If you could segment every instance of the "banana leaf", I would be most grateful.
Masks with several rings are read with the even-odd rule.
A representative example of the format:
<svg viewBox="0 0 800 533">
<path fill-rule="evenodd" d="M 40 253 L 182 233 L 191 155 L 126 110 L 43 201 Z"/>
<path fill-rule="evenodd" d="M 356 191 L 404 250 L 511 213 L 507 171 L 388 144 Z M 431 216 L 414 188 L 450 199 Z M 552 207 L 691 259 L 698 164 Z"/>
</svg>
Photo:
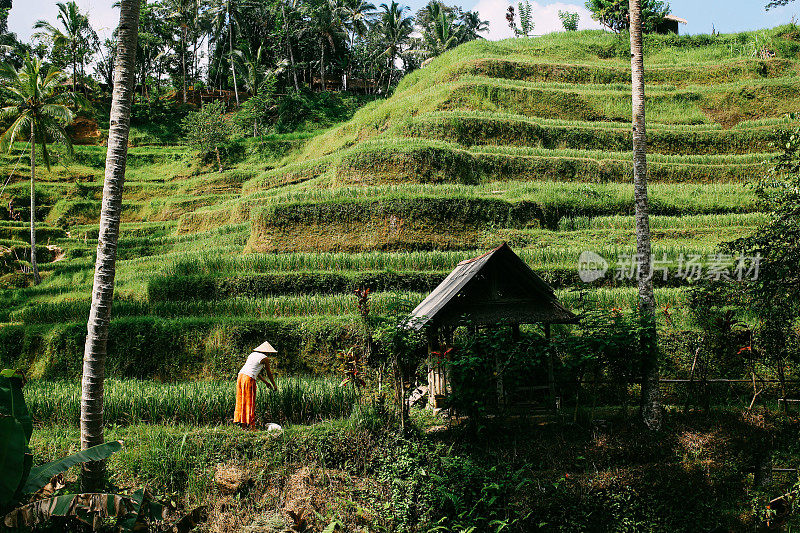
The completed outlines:
<svg viewBox="0 0 800 533">
<path fill-rule="evenodd" d="M 23 426 L 27 440 L 29 441 L 31 437 L 33 428 L 32 419 L 27 408 L 24 398 L 22 388 L 24 384 L 24 378 L 22 374 L 17 371 L 13 371 L 6 369 L 0 372 L 0 416 L 5 415 L 12 416 L 18 420 Z"/>
<path fill-rule="evenodd" d="M 18 500 L 22 492 L 21 489 L 31 467 L 32 459 L 28 445 L 32 429 L 32 422 L 27 410 L 22 393 L 22 378 L 8 371 L 3 371 L 0 375 L 0 444 L 0 491 L 0 508 L 6 507 Z"/>
<path fill-rule="evenodd" d="M 81 463 L 93 461 L 99 461 L 107 458 L 122 447 L 122 441 L 112 441 L 86 449 L 74 454 L 41 466 L 31 468 L 29 476 L 22 489 L 23 493 L 29 493 L 37 491 L 49 481 L 54 476 L 70 468 L 70 467 Z"/>
<path fill-rule="evenodd" d="M 100 493 L 87 493 L 83 494 L 67 494 L 41 500 L 19 507 L 6 515 L 2 521 L 5 526 L 11 528 L 30 528 L 48 521 L 53 517 L 73 517 L 89 524 L 95 524 L 98 520 L 110 517 L 121 517 L 133 512 L 136 506 L 130 497 L 112 494 Z"/>
<path fill-rule="evenodd" d="M 143 504 L 145 500 L 145 489 L 139 489 L 131 496 L 131 500 L 133 507 L 130 512 L 118 518 L 118 525 L 122 531 L 133 531 L 135 528 L 137 523 L 140 519 Z"/>
<path fill-rule="evenodd" d="M 45 523 L 55 517 L 70 517 L 92 526 L 105 522 L 110 518 L 116 518 L 118 531 L 127 532 L 147 530 L 147 524 L 163 524 L 166 517 L 164 506 L 157 502 L 152 501 L 146 489 L 140 489 L 131 496 L 103 493 L 68 494 L 36 501 L 20 507 L 7 514 L 3 519 L 2 525 L 11 528 L 32 528 Z M 206 507 L 199 507 L 180 519 L 170 530 L 179 533 L 187 533 L 207 518 Z"/>
</svg>

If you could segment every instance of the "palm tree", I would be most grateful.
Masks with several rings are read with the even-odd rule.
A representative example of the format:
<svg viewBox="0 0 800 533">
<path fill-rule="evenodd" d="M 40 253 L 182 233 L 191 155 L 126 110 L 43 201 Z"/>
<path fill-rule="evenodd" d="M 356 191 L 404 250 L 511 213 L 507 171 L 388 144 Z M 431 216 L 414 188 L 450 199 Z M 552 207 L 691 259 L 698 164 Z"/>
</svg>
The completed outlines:
<svg viewBox="0 0 800 533">
<path fill-rule="evenodd" d="M 244 72 L 243 80 L 245 87 L 251 95 L 256 95 L 268 77 L 270 73 L 265 66 L 265 51 L 263 46 L 260 46 L 255 52 L 249 47 L 242 50 L 236 50 L 234 53 L 234 71 L 238 69 Z"/>
<path fill-rule="evenodd" d="M 356 36 L 363 37 L 369 28 L 369 22 L 374 16 L 376 10 L 375 5 L 364 0 L 344 0 L 343 10 L 346 26 L 351 31 L 350 42 L 351 48 Z"/>
<path fill-rule="evenodd" d="M 641 403 L 641 416 L 646 426 L 651 429 L 659 429 L 661 420 L 659 389 L 659 377 L 655 319 L 655 304 L 652 277 L 651 251 L 647 181 L 645 99 L 641 0 L 629 0 L 632 84 L 632 120 L 635 214 L 638 268 L 639 313 L 642 324 L 640 335 L 641 366 L 643 375 Z"/>
<path fill-rule="evenodd" d="M 428 28 L 424 31 L 423 35 L 429 53 L 433 56 L 437 56 L 446 51 L 458 45 L 461 40 L 462 27 L 455 24 L 455 20 L 453 15 L 446 12 L 441 3 L 437 2 L 431 2 L 426 7 L 431 23 Z"/>
<path fill-rule="evenodd" d="M 228 0 L 226 3 L 226 8 L 227 30 L 229 42 L 229 51 L 231 68 L 236 104 L 239 105 L 238 86 L 236 76 L 236 70 L 233 63 L 233 56 L 234 52 L 233 45 L 233 18 L 231 12 L 231 2 Z"/>
<path fill-rule="evenodd" d="M 61 22 L 64 31 L 41 19 L 35 23 L 34 29 L 45 30 L 34 35 L 38 37 L 47 36 L 52 40 L 54 47 L 59 48 L 68 48 L 72 65 L 72 91 L 76 93 L 76 81 L 79 63 L 81 72 L 83 71 L 84 55 L 83 49 L 91 38 L 98 39 L 91 27 L 87 15 L 80 13 L 77 4 L 73 1 L 67 3 L 57 2 L 59 13 L 56 18 Z"/>
<path fill-rule="evenodd" d="M 167 10 L 165 16 L 172 21 L 174 29 L 178 30 L 179 34 L 177 39 L 173 38 L 172 48 L 180 53 L 180 58 L 182 85 L 182 99 L 183 103 L 187 103 L 187 62 L 186 57 L 188 53 L 188 31 L 190 23 L 189 18 L 190 10 L 187 5 L 187 0 L 171 0 L 164 3 Z"/>
<path fill-rule="evenodd" d="M 344 0 L 343 10 L 346 28 L 348 29 L 350 35 L 349 42 L 349 47 L 352 52 L 354 46 L 356 37 L 363 37 L 367 32 L 376 10 L 375 5 L 364 0 Z M 353 63 L 352 56 L 348 55 L 345 59 L 346 67 L 346 73 L 343 86 L 344 90 L 347 90 L 347 81 L 350 76 Z"/>
<path fill-rule="evenodd" d="M 0 118 L 14 121 L 0 138 L 0 150 L 9 151 L 16 139 L 26 134 L 30 134 L 30 211 L 31 265 L 35 285 L 40 282 L 36 256 L 35 216 L 36 209 L 35 198 L 35 157 L 37 144 L 41 146 L 42 157 L 46 167 L 50 169 L 50 156 L 47 147 L 48 141 L 60 142 L 67 147 L 68 152 L 72 152 L 72 145 L 63 125 L 72 122 L 73 114 L 68 105 L 75 103 L 75 94 L 60 91 L 62 83 L 67 79 L 67 75 L 59 70 L 51 68 L 45 71 L 39 58 L 26 57 L 19 71 L 9 64 L 0 64 L 0 76 L 9 94 L 9 106 L 0 109 Z"/>
<path fill-rule="evenodd" d="M 339 0 L 322 0 L 318 5 L 313 6 L 311 13 L 312 25 L 314 32 L 318 35 L 320 47 L 320 65 L 321 91 L 326 91 L 326 56 L 325 54 L 326 46 L 329 45 L 332 52 L 336 52 L 336 42 L 344 37 L 344 25 L 343 18 L 345 13 L 342 5 Z"/>
<path fill-rule="evenodd" d="M 91 306 L 88 322 L 83 364 L 81 408 L 81 445 L 83 450 L 103 442 L 103 402 L 106 352 L 111 309 L 114 287 L 115 265 L 126 163 L 131 110 L 136 72 L 135 65 L 139 17 L 141 0 L 121 0 L 120 21 L 116 36 L 117 44 L 105 174 Z M 82 477 L 82 490 L 86 492 L 96 491 L 101 483 L 104 472 L 103 462 L 84 463 Z"/>
<path fill-rule="evenodd" d="M 292 31 L 293 24 L 290 24 L 290 18 L 287 16 L 285 3 L 281 1 L 281 12 L 283 20 L 283 26 L 289 60 L 291 68 L 294 87 L 296 93 L 299 93 L 299 85 L 296 66 L 292 44 L 292 37 L 296 32 Z M 294 0 L 289 0 L 290 13 L 293 15 L 297 15 L 296 5 Z"/>
<path fill-rule="evenodd" d="M 392 78 L 395 61 L 401 49 L 402 44 L 406 41 L 413 30 L 413 22 L 411 17 L 407 17 L 403 15 L 407 7 L 401 6 L 394 0 L 388 6 L 385 2 L 379 6 L 383 10 L 380 16 L 379 28 L 386 43 L 386 47 L 383 53 L 388 59 L 388 75 L 386 92 L 388 93 Z"/>
<path fill-rule="evenodd" d="M 489 20 L 481 20 L 479 13 L 474 11 L 465 11 L 460 18 L 463 29 L 462 34 L 462 42 L 464 42 L 484 38 L 479 33 L 487 32 L 489 29 Z"/>
</svg>

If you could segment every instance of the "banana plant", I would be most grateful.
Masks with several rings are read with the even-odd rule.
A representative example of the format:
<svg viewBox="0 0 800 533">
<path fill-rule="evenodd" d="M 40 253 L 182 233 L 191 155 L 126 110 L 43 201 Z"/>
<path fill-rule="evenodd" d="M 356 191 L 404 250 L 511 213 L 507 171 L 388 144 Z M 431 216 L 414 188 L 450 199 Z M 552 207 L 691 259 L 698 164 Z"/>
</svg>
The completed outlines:
<svg viewBox="0 0 800 533">
<path fill-rule="evenodd" d="M 126 532 L 141 528 L 144 523 L 164 523 L 168 510 L 159 503 L 143 488 L 129 496 L 103 493 L 65 494 L 39 499 L 40 494 L 52 494 L 54 489 L 64 485 L 56 485 L 55 479 L 71 467 L 84 462 L 104 460 L 122 448 L 122 441 L 110 441 L 43 465 L 33 467 L 29 443 L 33 429 L 32 420 L 26 406 L 22 392 L 24 377 L 21 373 L 4 369 L 0 374 L 0 454 L 0 509 L 5 515 L 0 522 L 0 529 L 4 526 L 11 528 L 32 528 L 56 517 L 74 519 L 95 528 L 110 518 L 115 518 L 117 530 Z M 189 531 L 205 518 L 205 507 L 196 509 L 176 522 L 172 531 Z M 36 493 L 28 503 L 22 504 L 31 493 Z"/>
</svg>

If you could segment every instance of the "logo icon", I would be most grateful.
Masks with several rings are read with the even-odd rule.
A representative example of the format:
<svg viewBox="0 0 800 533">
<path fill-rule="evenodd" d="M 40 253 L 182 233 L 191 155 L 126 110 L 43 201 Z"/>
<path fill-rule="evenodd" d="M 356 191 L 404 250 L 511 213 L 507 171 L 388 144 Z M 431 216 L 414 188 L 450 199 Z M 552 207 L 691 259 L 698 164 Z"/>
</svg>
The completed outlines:
<svg viewBox="0 0 800 533">
<path fill-rule="evenodd" d="M 585 251 L 580 254 L 578 261 L 578 274 L 580 279 L 585 283 L 590 283 L 605 276 L 608 269 L 608 263 L 603 257 L 596 253 L 591 251 Z"/>
</svg>

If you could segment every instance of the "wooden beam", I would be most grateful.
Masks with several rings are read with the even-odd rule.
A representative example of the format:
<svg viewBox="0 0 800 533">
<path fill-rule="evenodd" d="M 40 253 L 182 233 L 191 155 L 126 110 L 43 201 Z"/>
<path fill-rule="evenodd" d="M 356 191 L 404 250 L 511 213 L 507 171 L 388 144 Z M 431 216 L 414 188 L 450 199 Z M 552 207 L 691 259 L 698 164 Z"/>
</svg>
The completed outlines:
<svg viewBox="0 0 800 533">
<path fill-rule="evenodd" d="M 554 413 L 557 411 L 554 369 L 552 350 L 550 345 L 551 335 L 551 327 L 549 323 L 545 323 L 544 326 L 544 332 L 547 345 L 548 359 L 548 384 L 550 395 L 551 407 Z"/>
</svg>

